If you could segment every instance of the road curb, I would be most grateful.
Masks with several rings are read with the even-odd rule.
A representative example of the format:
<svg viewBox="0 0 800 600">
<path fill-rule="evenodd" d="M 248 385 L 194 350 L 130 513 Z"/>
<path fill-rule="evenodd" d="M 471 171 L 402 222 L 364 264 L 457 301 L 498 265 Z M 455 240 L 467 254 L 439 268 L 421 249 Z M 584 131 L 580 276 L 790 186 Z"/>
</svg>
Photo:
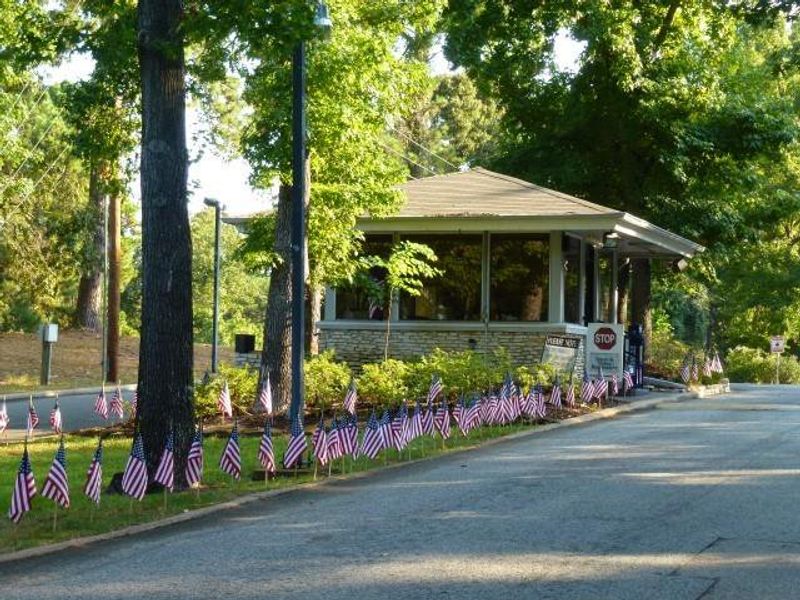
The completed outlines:
<svg viewBox="0 0 800 600">
<path fill-rule="evenodd" d="M 202 518 L 209 515 L 238 508 L 265 499 L 316 488 L 343 481 L 359 480 L 379 475 L 388 471 L 465 453 L 500 444 L 568 427 L 578 426 L 609 419 L 625 414 L 650 410 L 662 404 L 677 403 L 682 401 L 697 398 L 693 393 L 684 393 L 668 397 L 630 402 L 557 422 L 534 427 L 515 433 L 490 439 L 473 446 L 453 449 L 443 454 L 406 461 L 355 473 L 336 475 L 314 482 L 308 482 L 274 490 L 268 490 L 247 494 L 233 500 L 193 510 L 150 522 L 134 525 L 100 534 L 75 538 L 61 542 L 35 547 L 0 555 L 0 565 L 45 556 L 69 549 L 83 548 L 98 543 L 136 535 Z"/>
<path fill-rule="evenodd" d="M 34 400 L 46 398 L 54 398 L 55 396 L 64 397 L 89 394 L 99 394 L 102 387 L 99 386 L 61 390 L 47 390 L 24 392 L 19 392 L 8 394 L 0 394 L 0 398 L 3 398 L 8 401 L 28 400 L 32 395 Z M 127 384 L 119 386 L 122 391 L 132 391 L 136 389 L 137 384 Z M 109 385 L 106 389 L 111 389 L 116 386 Z"/>
</svg>

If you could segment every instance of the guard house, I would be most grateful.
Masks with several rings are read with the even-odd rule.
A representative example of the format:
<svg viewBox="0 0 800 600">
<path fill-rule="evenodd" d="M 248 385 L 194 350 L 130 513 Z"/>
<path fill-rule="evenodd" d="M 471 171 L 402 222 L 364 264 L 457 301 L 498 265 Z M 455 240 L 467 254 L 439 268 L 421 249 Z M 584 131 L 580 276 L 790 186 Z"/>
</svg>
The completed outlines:
<svg viewBox="0 0 800 600">
<path fill-rule="evenodd" d="M 518 363 L 539 362 L 548 333 L 576 339 L 579 349 L 575 369 L 580 369 L 588 322 L 617 322 L 618 270 L 625 260 L 641 257 L 673 261 L 690 258 L 703 250 L 701 246 L 632 215 L 481 168 L 468 171 L 413 180 L 401 186 L 407 200 L 398 214 L 384 219 L 361 218 L 357 226 L 365 232 L 364 252 L 375 255 L 388 255 L 393 242 L 406 239 L 423 243 L 434 249 L 443 275 L 427 282 L 421 297 L 401 295 L 389 316 L 391 321 L 390 356 L 401 358 L 415 357 L 438 348 L 449 350 L 506 348 Z M 385 327 L 383 309 L 371 305 L 362 290 L 345 287 L 326 291 L 323 320 L 319 324 L 321 349 L 333 348 L 337 356 L 354 366 L 383 359 Z"/>
</svg>

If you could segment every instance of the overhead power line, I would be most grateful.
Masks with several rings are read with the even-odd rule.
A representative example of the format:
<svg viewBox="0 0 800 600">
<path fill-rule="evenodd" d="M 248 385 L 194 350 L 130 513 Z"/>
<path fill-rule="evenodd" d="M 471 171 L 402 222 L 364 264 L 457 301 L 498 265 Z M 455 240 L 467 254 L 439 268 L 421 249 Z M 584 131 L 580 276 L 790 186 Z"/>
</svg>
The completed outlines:
<svg viewBox="0 0 800 600">
<path fill-rule="evenodd" d="M 454 164 L 440 155 L 427 148 L 403 132 L 389 125 L 390 129 L 407 140 L 408 141 L 425 152 L 431 155 L 457 170 L 461 168 Z"/>
</svg>

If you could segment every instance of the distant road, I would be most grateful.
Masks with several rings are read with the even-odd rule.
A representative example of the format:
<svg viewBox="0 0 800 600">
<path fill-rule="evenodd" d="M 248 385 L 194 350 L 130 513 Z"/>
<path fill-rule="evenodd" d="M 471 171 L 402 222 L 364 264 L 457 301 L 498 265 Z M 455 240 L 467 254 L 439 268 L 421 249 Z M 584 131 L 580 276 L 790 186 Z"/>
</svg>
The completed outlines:
<svg viewBox="0 0 800 600">
<path fill-rule="evenodd" d="M 288 493 L 173 527 L 0 567 L 3 600 L 54 600 L 78 598 L 104 600 L 237 600 L 430 600 L 556 599 L 563 600 L 783 600 L 800 597 L 800 519 L 797 514 L 800 491 L 800 386 L 760 386 L 719 398 L 682 402 L 586 426 L 562 428 L 378 473 L 369 477 Z"/>
</svg>

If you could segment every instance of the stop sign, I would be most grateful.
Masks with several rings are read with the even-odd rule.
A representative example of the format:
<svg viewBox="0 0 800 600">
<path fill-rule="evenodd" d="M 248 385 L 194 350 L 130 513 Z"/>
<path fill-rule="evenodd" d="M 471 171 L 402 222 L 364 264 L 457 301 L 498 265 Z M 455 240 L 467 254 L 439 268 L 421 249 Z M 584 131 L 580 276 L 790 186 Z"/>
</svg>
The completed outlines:
<svg viewBox="0 0 800 600">
<path fill-rule="evenodd" d="M 595 332 L 594 339 L 594 344 L 600 349 L 605 350 L 609 350 L 614 347 L 617 341 L 617 335 L 614 330 L 608 327 L 601 327 Z"/>
</svg>

